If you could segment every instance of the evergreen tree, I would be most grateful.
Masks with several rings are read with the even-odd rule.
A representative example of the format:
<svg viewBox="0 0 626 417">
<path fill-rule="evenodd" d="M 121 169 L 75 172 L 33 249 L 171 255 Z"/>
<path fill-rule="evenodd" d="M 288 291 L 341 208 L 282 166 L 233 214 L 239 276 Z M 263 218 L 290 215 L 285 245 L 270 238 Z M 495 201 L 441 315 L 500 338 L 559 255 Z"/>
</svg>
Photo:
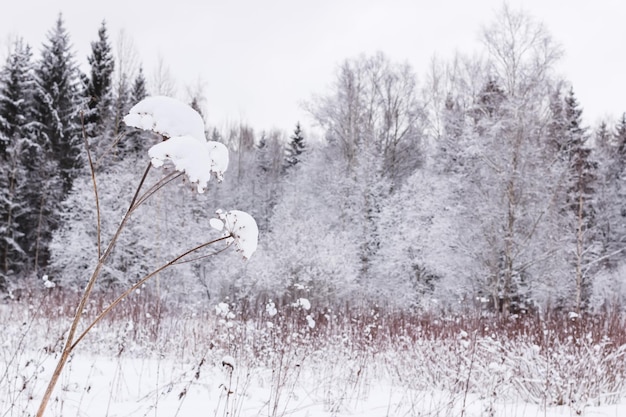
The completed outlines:
<svg viewBox="0 0 626 417">
<path fill-rule="evenodd" d="M 500 84 L 499 80 L 495 76 L 490 76 L 479 93 L 474 106 L 471 112 L 475 123 L 479 124 L 480 120 L 486 118 L 491 120 L 497 116 L 506 100 L 506 95 Z"/>
<path fill-rule="evenodd" d="M 606 121 L 602 121 L 598 127 L 595 133 L 595 143 L 599 149 L 606 149 L 610 147 L 611 141 L 611 136 Z"/>
<path fill-rule="evenodd" d="M 281 175 L 284 170 L 284 138 L 283 133 L 277 130 L 273 130 L 268 135 L 262 133 L 261 138 L 256 146 L 256 165 L 255 167 L 256 175 L 250 180 L 254 182 L 254 199 L 257 210 L 255 218 L 256 219 L 260 229 L 266 228 L 273 212 L 274 208 L 280 197 L 282 189 Z"/>
<path fill-rule="evenodd" d="M 79 95 L 80 76 L 71 49 L 69 35 L 64 26 L 61 14 L 54 27 L 48 34 L 48 41 L 44 45 L 40 62 L 36 70 L 36 78 L 38 85 L 36 96 L 36 118 L 40 125 L 40 144 L 50 148 L 53 157 L 56 161 L 63 186 L 62 193 L 56 198 L 63 199 L 70 189 L 79 169 L 83 166 L 81 157 L 82 149 L 82 141 L 80 137 L 80 121 L 78 117 L 78 112 L 81 107 L 82 101 Z"/>
<path fill-rule="evenodd" d="M 436 154 L 444 165 L 446 170 L 451 172 L 458 170 L 458 165 L 461 164 L 460 157 L 463 147 L 461 143 L 465 126 L 465 113 L 461 110 L 457 101 L 453 98 L 451 94 L 447 95 L 444 105 L 442 120 L 443 118 L 443 134 L 436 150 Z"/>
<path fill-rule="evenodd" d="M 130 88 L 127 74 L 120 74 L 117 82 L 115 96 L 115 102 L 114 106 L 115 116 L 114 129 L 113 133 L 116 137 L 125 133 L 126 130 L 123 122 L 123 118 L 131 107 L 131 90 Z"/>
<path fill-rule="evenodd" d="M 20 225 L 30 209 L 24 200 L 25 180 L 27 173 L 22 162 L 23 150 L 32 139 L 31 128 L 32 113 L 31 113 L 34 85 L 30 47 L 19 38 L 14 45 L 14 49 L 0 73 L 0 231 L 0 291 L 5 290 L 9 277 L 25 269 L 27 258 L 23 245 L 23 233 Z"/>
<path fill-rule="evenodd" d="M 27 269 L 37 275 L 40 269 L 46 266 L 49 258 L 48 246 L 54 229 L 58 227 L 60 219 L 60 204 L 72 187 L 72 183 L 82 165 L 82 144 L 78 112 L 83 101 L 80 97 L 80 76 L 70 51 L 69 36 L 64 27 L 62 18 L 60 15 L 54 27 L 48 34 L 48 41 L 44 45 L 41 58 L 34 71 L 33 101 L 31 107 L 32 115 L 29 115 L 28 133 L 20 144 L 19 159 L 24 171 L 20 183 L 20 198 L 26 210 L 17 220 L 20 232 L 18 244 L 24 251 L 28 261 Z"/>
<path fill-rule="evenodd" d="M 290 137 L 290 141 L 285 151 L 285 155 L 284 170 L 288 169 L 294 166 L 300 162 L 300 155 L 304 152 L 306 147 L 304 138 L 300 123 L 298 122 L 294 131 L 293 135 Z"/>
<path fill-rule="evenodd" d="M 111 48 L 109 41 L 105 22 L 103 21 L 98 33 L 98 40 L 91 43 L 91 48 L 92 52 L 88 59 L 91 69 L 90 77 L 87 82 L 86 94 L 87 106 L 84 116 L 85 127 L 88 135 L 92 137 L 102 133 L 105 128 L 105 124 L 109 122 L 112 111 L 112 78 L 114 67 L 114 61 Z"/>
<path fill-rule="evenodd" d="M 597 134 L 597 142 L 604 145 L 599 149 L 603 150 L 601 163 L 602 173 L 602 192 L 600 201 L 602 222 L 600 226 L 603 234 L 603 253 L 606 258 L 603 264 L 606 268 L 614 270 L 619 266 L 626 239 L 626 186 L 624 182 L 626 178 L 626 113 L 624 113 L 611 134 L 601 130 Z M 601 133 L 602 137 L 598 138 Z"/>
<path fill-rule="evenodd" d="M 139 71 L 136 76 L 131 89 L 129 90 L 125 82 L 125 77 L 121 77 L 121 83 L 118 89 L 118 96 L 116 102 L 118 118 L 116 125 L 116 135 L 120 137 L 118 144 L 118 148 L 121 152 L 126 154 L 133 153 L 137 155 L 146 151 L 150 145 L 149 139 L 151 135 L 147 132 L 136 129 L 126 130 L 121 121 L 124 114 L 133 106 L 148 96 L 148 91 L 146 87 L 146 79 L 143 73 L 143 68 L 139 66 Z"/>
<path fill-rule="evenodd" d="M 131 105 L 134 105 L 148 96 L 148 93 L 146 84 L 146 80 L 143 71 L 143 69 L 140 65 L 139 71 L 134 81 L 133 86 L 131 92 Z"/>
<path fill-rule="evenodd" d="M 574 294 L 568 295 L 572 300 L 562 300 L 563 303 L 573 305 L 579 313 L 581 309 L 586 308 L 591 288 L 591 272 L 587 266 L 598 256 L 597 249 L 596 209 L 594 205 L 597 176 L 597 165 L 591 158 L 591 150 L 586 144 L 588 137 L 586 130 L 582 125 L 582 110 L 579 105 L 572 88 L 562 100 L 562 104 L 558 105 L 554 103 L 551 109 L 559 111 L 553 114 L 554 125 L 553 134 L 559 134 L 554 138 L 558 146 L 560 158 L 566 164 L 568 183 L 565 198 L 565 209 L 564 213 L 566 232 L 566 241 L 571 243 L 568 257 L 574 270 L 573 274 L 575 278 Z"/>
<path fill-rule="evenodd" d="M 33 76 L 31 60 L 32 54 L 30 47 L 19 38 L 15 44 L 13 50 L 1 72 L 0 80 L 2 84 L 0 91 L 0 155 L 4 156 L 12 138 L 21 136 L 25 133 L 26 125 L 30 122 L 33 90 Z"/>
<path fill-rule="evenodd" d="M 622 156 L 626 156 L 626 113 L 623 113 L 622 116 L 615 129 L 614 138 L 614 142 L 617 148 L 618 154 Z M 625 159 L 620 159 L 621 162 L 626 163 Z"/>
</svg>

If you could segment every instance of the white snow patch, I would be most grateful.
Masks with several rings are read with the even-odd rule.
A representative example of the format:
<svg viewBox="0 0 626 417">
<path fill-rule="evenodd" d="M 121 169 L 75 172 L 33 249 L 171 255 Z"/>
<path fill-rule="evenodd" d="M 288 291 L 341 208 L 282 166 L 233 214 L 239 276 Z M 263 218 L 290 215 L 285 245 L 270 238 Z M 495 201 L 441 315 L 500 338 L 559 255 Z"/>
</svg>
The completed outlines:
<svg viewBox="0 0 626 417">
<path fill-rule="evenodd" d="M 295 303 L 291 304 L 295 307 L 300 307 L 305 310 L 310 310 L 311 306 L 310 301 L 306 298 L 298 298 Z"/>
<path fill-rule="evenodd" d="M 256 251 L 258 244 L 258 227 L 253 217 L 245 212 L 237 210 L 233 210 L 226 212 L 217 209 L 216 213 L 218 217 L 224 224 L 227 233 L 231 235 L 231 238 L 227 240 L 228 245 L 234 243 L 238 251 L 247 259 Z"/>
<path fill-rule="evenodd" d="M 222 231 L 224 227 L 224 223 L 220 220 L 215 218 L 211 218 L 209 222 L 210 226 L 214 229 L 218 231 Z"/>
<path fill-rule="evenodd" d="M 228 366 L 232 369 L 236 368 L 235 367 L 235 361 L 233 357 L 229 355 L 225 355 L 222 359 L 222 366 Z"/>
<path fill-rule="evenodd" d="M 266 311 L 271 318 L 277 314 L 277 310 L 274 303 L 270 300 L 266 305 Z"/>
<path fill-rule="evenodd" d="M 191 183 L 196 183 L 198 192 L 204 192 L 213 173 L 220 182 L 223 178 L 223 174 L 228 166 L 228 150 L 224 145 L 217 142 L 201 142 L 190 136 L 178 136 L 157 144 L 150 148 L 149 155 L 153 166 L 158 168 L 162 166 L 165 160 L 171 160 L 174 165 L 176 170 L 185 173 Z"/>
<path fill-rule="evenodd" d="M 204 123 L 199 113 L 183 102 L 173 98 L 164 96 L 154 96 L 145 98 L 130 109 L 129 114 L 124 117 L 124 121 L 126 125 L 139 128 L 145 130 L 150 130 L 169 138 L 180 136 L 191 136 L 201 142 L 206 142 L 206 138 L 204 128 Z"/>
<path fill-rule="evenodd" d="M 48 275 L 43 275 L 42 278 L 45 288 L 53 288 L 57 285 L 52 281 L 50 281 Z"/>
<path fill-rule="evenodd" d="M 230 308 L 228 304 L 223 302 L 219 302 L 215 307 L 215 310 L 217 315 L 222 317 L 226 317 L 230 310 Z"/>
</svg>

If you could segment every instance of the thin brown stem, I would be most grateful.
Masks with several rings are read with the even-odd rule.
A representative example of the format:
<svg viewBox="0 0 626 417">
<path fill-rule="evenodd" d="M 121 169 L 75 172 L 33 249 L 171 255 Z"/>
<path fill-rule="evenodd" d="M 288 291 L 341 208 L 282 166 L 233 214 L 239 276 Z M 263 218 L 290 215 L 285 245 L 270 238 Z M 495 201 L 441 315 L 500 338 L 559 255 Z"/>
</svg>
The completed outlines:
<svg viewBox="0 0 626 417">
<path fill-rule="evenodd" d="M 149 161 L 147 166 L 142 177 L 134 195 L 129 206 L 128 213 L 130 213 L 138 197 L 140 191 L 146 179 L 152 165 L 150 161 Z"/>
<path fill-rule="evenodd" d="M 169 267 L 174 265 L 179 261 L 190 254 L 208 246 L 232 237 L 232 235 L 226 235 L 226 236 L 206 242 L 191 249 L 174 258 L 161 266 L 145 276 L 108 305 L 76 339 L 71 348 L 72 351 L 76 346 L 89 332 L 104 317 L 118 304 L 129 295 L 144 284 L 148 280 Z"/>
<path fill-rule="evenodd" d="M 214 252 L 200 256 L 191 259 L 179 260 L 179 261 L 175 263 L 175 265 L 179 265 L 187 263 L 195 262 L 209 257 L 217 255 L 226 250 L 231 246 L 229 245 L 228 245 L 216 252 Z"/>
<path fill-rule="evenodd" d="M 160 180 L 156 183 L 150 188 L 140 197 L 139 196 L 135 203 L 135 207 L 131 207 L 134 209 L 142 204 L 155 193 L 162 188 L 183 174 L 184 173 L 176 171 L 169 174 Z"/>
<path fill-rule="evenodd" d="M 74 338 L 81 318 L 88 300 L 94 287 L 101 270 L 106 260 L 111 253 L 128 220 L 130 214 L 135 208 L 133 201 L 126 213 L 104 252 L 99 258 L 98 262 L 88 282 L 74 315 L 64 347 L 56 367 L 49 382 L 37 412 L 36 417 L 42 417 L 48 403 L 62 371 L 73 349 L 74 344 Z M 137 196 L 145 181 L 149 169 L 149 165 L 137 188 L 134 199 Z"/>
<path fill-rule="evenodd" d="M 97 245 L 98 259 L 102 258 L 101 257 L 101 212 L 99 202 L 98 189 L 96 180 L 94 164 L 92 158 L 88 140 L 87 137 L 84 122 L 84 114 L 81 110 L 82 135 L 88 159 L 90 171 L 93 187 L 96 206 L 97 226 Z"/>
</svg>

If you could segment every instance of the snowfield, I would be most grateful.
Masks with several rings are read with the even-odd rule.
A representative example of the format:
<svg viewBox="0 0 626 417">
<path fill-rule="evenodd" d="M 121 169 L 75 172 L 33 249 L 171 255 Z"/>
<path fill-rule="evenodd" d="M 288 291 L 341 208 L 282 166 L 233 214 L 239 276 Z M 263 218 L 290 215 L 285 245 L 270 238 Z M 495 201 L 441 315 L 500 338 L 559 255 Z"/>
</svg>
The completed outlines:
<svg viewBox="0 0 626 417">
<path fill-rule="evenodd" d="M 518 400 L 497 401 L 474 394 L 452 393 L 439 390 L 418 390 L 393 382 L 389 376 L 366 375 L 361 379 L 353 373 L 355 363 L 345 363 L 340 370 L 332 371 L 322 364 L 307 366 L 279 381 L 271 369 L 247 367 L 233 371 L 214 358 L 208 363 L 175 360 L 171 358 L 119 358 L 82 354 L 72 360 L 60 390 L 55 395 L 46 416 L 177 416 L 194 417 L 217 416 L 350 416 L 354 417 L 395 416 L 524 416 L 565 416 L 578 415 L 573 408 L 566 406 L 544 408 Z M 595 416 L 623 416 L 626 411 L 626 403 L 608 406 L 586 407 L 582 415 Z M 33 415 L 35 400 L 10 408 L 10 404 L 1 403 L 8 416 Z M 41 365 L 43 369 L 37 378 L 45 378 L 54 361 L 46 360 Z"/>
<path fill-rule="evenodd" d="M 594 341 L 595 335 L 575 343 L 553 341 L 549 350 L 539 345 L 527 334 L 512 340 L 492 335 L 478 336 L 461 321 L 446 327 L 427 329 L 423 322 L 391 332 L 392 322 L 375 315 L 349 317 L 321 315 L 303 299 L 290 305 L 278 305 L 271 301 L 245 320 L 236 306 L 224 302 L 202 314 L 164 313 L 160 320 L 129 303 L 116 317 L 96 328 L 70 359 L 49 404 L 46 416 L 199 416 L 515 416 L 626 416 L 624 365 L 626 349 L 607 341 Z M 23 303 L 12 303 L 0 309 L 0 318 L 5 327 L 0 353 L 0 407 L 3 416 L 33 416 L 62 348 L 63 317 L 44 319 L 55 314 L 49 309 L 25 309 Z M 317 327 L 309 327 L 308 318 L 317 317 Z"/>
</svg>

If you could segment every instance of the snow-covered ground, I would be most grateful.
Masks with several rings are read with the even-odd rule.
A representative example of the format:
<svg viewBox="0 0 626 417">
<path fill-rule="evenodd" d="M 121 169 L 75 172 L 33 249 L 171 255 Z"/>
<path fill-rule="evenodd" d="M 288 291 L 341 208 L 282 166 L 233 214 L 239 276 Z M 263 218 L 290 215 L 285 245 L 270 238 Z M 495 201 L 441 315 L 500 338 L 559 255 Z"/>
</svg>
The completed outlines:
<svg viewBox="0 0 626 417">
<path fill-rule="evenodd" d="M 204 416 L 387 416 L 562 416 L 579 415 L 576 408 L 565 406 L 545 408 L 518 400 L 501 401 L 462 392 L 453 393 L 436 390 L 421 391 L 394 383 L 389 378 L 373 375 L 350 375 L 352 369 L 348 363 L 344 369 L 328 369 L 303 366 L 282 376 L 269 369 L 237 366 L 231 374 L 230 367 L 212 359 L 205 363 L 164 358 L 134 358 L 94 356 L 85 353 L 73 358 L 50 404 L 47 416 L 183 416 L 187 417 Z M 45 357 L 42 362 L 22 363 L 19 378 L 8 381 L 16 392 L 14 398 L 5 398 L 0 403 L 5 416 L 25 416 L 34 414 L 45 381 L 54 365 L 53 357 Z M 582 415 L 595 416 L 626 416 L 626 402 L 617 405 L 595 407 L 589 406 L 582 409 Z M 23 393 L 19 389 L 21 384 L 30 385 Z"/>
<path fill-rule="evenodd" d="M 448 338 L 434 338 L 426 332 L 414 339 L 408 326 L 392 338 L 384 331 L 385 321 L 375 317 L 379 324 L 353 319 L 325 323 L 305 301 L 281 307 L 270 302 L 256 317 L 245 320 L 224 302 L 200 316 L 170 313 L 157 322 L 148 314 L 133 318 L 126 310 L 113 320 L 103 323 L 80 345 L 65 368 L 47 409 L 46 416 L 164 416 L 302 416 L 514 416 L 626 416 L 623 373 L 624 347 L 611 348 L 611 341 L 582 343 L 554 342 L 546 352 L 527 335 L 510 341 L 496 337 L 472 337 L 472 332 L 460 331 Z M 51 311 L 5 305 L 0 310 L 0 319 L 3 324 L 3 339 L 0 345 L 0 417 L 34 416 L 61 349 L 63 326 L 68 324 L 67 317 L 51 318 Z M 314 316 L 318 325 L 310 326 Z"/>
</svg>

